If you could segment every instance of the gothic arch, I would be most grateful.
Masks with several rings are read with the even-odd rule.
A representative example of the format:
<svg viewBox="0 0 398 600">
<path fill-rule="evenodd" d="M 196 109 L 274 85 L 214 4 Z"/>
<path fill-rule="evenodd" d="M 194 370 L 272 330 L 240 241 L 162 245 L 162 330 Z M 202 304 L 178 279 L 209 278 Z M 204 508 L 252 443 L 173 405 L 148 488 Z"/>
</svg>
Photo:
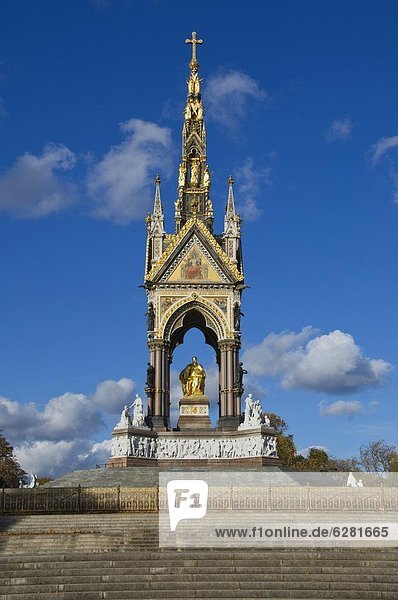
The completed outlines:
<svg viewBox="0 0 398 600">
<path fill-rule="evenodd" d="M 206 342 L 213 347 L 216 352 L 218 351 L 218 343 L 227 337 L 227 324 L 221 312 L 213 304 L 202 299 L 199 301 L 194 299 L 179 306 L 170 308 L 171 314 L 165 319 L 165 323 L 161 333 L 163 339 L 170 344 L 171 351 L 173 351 L 177 345 L 181 344 L 187 331 L 194 327 L 198 328 L 204 334 Z"/>
</svg>

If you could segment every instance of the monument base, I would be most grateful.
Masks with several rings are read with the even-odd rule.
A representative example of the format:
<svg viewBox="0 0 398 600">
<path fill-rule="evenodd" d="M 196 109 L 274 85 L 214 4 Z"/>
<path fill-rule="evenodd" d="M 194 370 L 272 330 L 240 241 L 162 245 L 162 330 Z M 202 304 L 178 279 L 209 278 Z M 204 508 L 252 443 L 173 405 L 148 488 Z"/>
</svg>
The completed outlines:
<svg viewBox="0 0 398 600">
<path fill-rule="evenodd" d="M 217 427 L 220 429 L 228 431 L 229 430 L 236 430 L 240 424 L 241 422 L 241 417 L 239 416 L 224 416 L 219 419 L 217 423 Z"/>
<path fill-rule="evenodd" d="M 222 469 L 226 468 L 247 469 L 265 467 L 281 467 L 282 464 L 279 458 L 259 457 L 249 457 L 237 459 L 156 459 L 157 460 L 128 457 L 120 457 L 118 458 L 110 458 L 106 464 L 107 468 L 112 468 L 141 467 L 152 466 L 167 469 L 202 468 L 207 468 Z"/>
<path fill-rule="evenodd" d="M 185 396 L 179 401 L 180 414 L 177 426 L 177 430 L 198 429 L 211 429 L 211 423 L 209 415 L 209 407 L 210 403 L 208 398 L 204 395 L 197 395 Z"/>
<path fill-rule="evenodd" d="M 232 431 L 224 431 L 210 428 L 198 429 L 193 428 L 176 431 L 168 431 L 164 432 L 130 427 L 122 429 L 114 429 L 113 434 L 111 457 L 107 463 L 108 467 L 152 466 L 167 468 L 202 467 L 221 469 L 225 467 L 246 468 L 252 468 L 266 466 L 273 466 L 278 467 L 281 463 L 277 455 L 276 432 L 273 428 L 262 425 L 255 427 L 250 427 Z"/>
</svg>

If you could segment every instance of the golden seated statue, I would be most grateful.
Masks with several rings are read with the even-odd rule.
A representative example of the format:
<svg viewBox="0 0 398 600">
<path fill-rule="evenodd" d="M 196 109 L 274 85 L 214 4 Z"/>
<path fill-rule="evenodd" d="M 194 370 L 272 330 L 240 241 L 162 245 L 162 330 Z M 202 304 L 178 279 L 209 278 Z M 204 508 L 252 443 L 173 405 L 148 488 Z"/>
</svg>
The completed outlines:
<svg viewBox="0 0 398 600">
<path fill-rule="evenodd" d="M 186 366 L 180 374 L 179 378 L 182 384 L 182 389 L 184 397 L 195 396 L 204 396 L 206 373 L 202 365 L 197 362 L 197 358 L 194 356 L 191 363 Z"/>
</svg>

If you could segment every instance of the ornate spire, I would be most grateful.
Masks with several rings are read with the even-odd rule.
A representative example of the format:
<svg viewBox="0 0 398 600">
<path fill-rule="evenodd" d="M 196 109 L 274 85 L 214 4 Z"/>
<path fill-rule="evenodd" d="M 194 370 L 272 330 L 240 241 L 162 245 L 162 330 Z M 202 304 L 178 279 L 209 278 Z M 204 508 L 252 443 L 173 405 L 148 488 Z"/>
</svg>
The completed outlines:
<svg viewBox="0 0 398 600">
<path fill-rule="evenodd" d="M 226 211 L 225 219 L 227 220 L 231 218 L 236 216 L 235 204 L 233 190 L 234 180 L 231 174 L 228 181 L 229 188 L 227 204 Z"/>
<path fill-rule="evenodd" d="M 153 218 L 156 219 L 156 217 L 161 217 L 163 223 L 164 222 L 163 209 L 161 199 L 160 188 L 160 184 L 161 182 L 159 174 L 158 174 L 155 179 L 155 198 L 154 203 Z"/>
<path fill-rule="evenodd" d="M 163 208 L 161 200 L 160 187 L 160 178 L 158 174 L 155 179 L 155 194 L 154 205 L 152 214 L 148 214 L 146 219 L 147 229 L 147 249 L 146 270 L 148 271 L 151 267 L 152 263 L 159 259 L 163 251 L 163 239 L 165 234 L 164 223 L 164 217 Z"/>
<path fill-rule="evenodd" d="M 228 191 L 228 197 L 224 222 L 224 240 L 225 250 L 230 259 L 233 260 L 241 269 L 240 234 L 241 217 L 236 213 L 233 189 L 234 181 L 231 175 L 228 181 L 229 190 Z"/>
<path fill-rule="evenodd" d="M 203 117 L 204 112 L 201 94 L 201 81 L 198 70 L 199 66 L 196 54 L 196 46 L 203 43 L 202 39 L 197 39 L 196 32 L 192 32 L 192 38 L 186 40 L 186 44 L 192 44 L 192 58 L 189 64 L 190 75 L 187 81 L 188 91 L 184 117 L 184 122 L 182 134 L 182 159 L 179 167 L 178 184 L 178 198 L 175 203 L 175 213 L 176 231 L 178 232 L 188 219 L 195 216 L 206 223 L 211 231 L 213 220 L 213 209 L 210 197 L 210 172 L 207 164 L 206 147 L 206 132 Z"/>
</svg>

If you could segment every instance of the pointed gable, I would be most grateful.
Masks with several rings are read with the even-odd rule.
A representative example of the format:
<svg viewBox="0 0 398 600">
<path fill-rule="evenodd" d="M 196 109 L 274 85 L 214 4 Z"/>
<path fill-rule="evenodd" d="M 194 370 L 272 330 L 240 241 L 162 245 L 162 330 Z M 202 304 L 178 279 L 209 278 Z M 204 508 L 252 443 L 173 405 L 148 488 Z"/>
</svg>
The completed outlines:
<svg viewBox="0 0 398 600">
<path fill-rule="evenodd" d="M 173 262 L 170 269 L 167 270 L 165 276 L 161 277 L 161 282 L 180 283 L 228 283 L 228 279 L 200 241 L 196 235 L 194 235 Z"/>
<path fill-rule="evenodd" d="M 184 283 L 235 283 L 243 280 L 243 276 L 226 254 L 204 224 L 200 220 L 193 218 L 188 220 L 179 233 L 175 235 L 167 248 L 153 266 L 146 279 L 153 283 L 157 282 Z"/>
</svg>

